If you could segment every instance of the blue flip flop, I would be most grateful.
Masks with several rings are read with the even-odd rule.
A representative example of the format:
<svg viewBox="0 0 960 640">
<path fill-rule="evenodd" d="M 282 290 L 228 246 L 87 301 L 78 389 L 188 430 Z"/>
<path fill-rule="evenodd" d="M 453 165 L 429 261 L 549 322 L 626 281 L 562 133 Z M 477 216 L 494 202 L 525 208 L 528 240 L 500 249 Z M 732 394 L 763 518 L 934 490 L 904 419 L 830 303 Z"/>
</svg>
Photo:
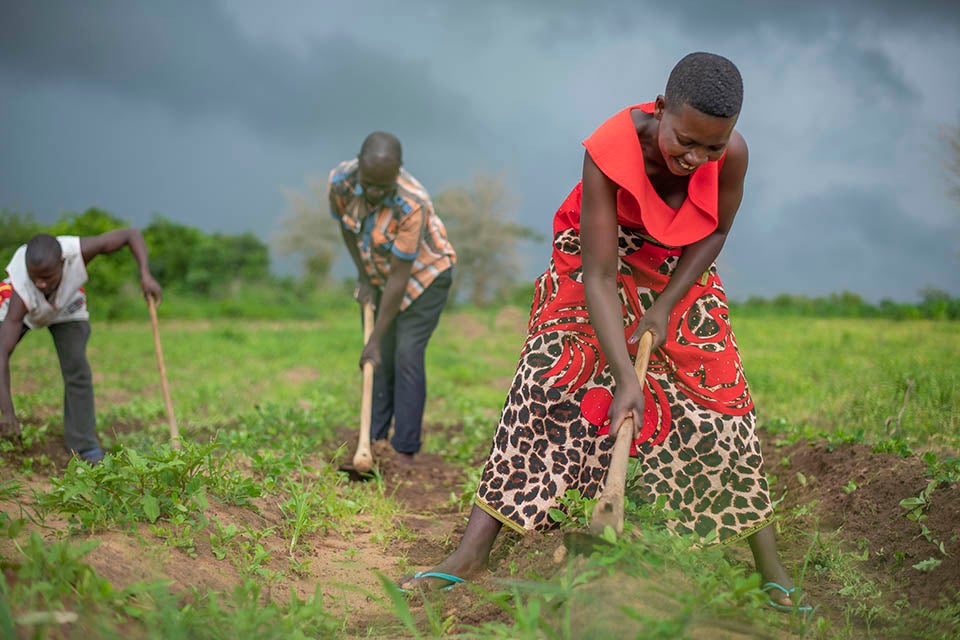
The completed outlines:
<svg viewBox="0 0 960 640">
<path fill-rule="evenodd" d="M 782 612 L 808 614 L 812 612 L 814 608 L 812 606 L 795 604 L 789 605 L 777 602 L 768 597 L 768 604 L 772 607 Z M 794 594 L 800 595 L 799 587 L 794 587 L 787 589 L 778 583 L 772 582 L 768 582 L 762 585 L 761 590 L 768 593 L 774 589 L 778 590 L 792 599 Z"/>
<path fill-rule="evenodd" d="M 433 571 L 426 571 L 422 572 L 418 572 L 413 575 L 413 579 L 430 578 L 434 578 L 446 580 L 451 583 L 442 587 L 439 589 L 445 591 L 449 591 L 459 584 L 465 583 L 466 580 L 451 574 Z M 405 593 L 410 593 L 412 590 L 400 588 L 400 590 Z"/>
</svg>

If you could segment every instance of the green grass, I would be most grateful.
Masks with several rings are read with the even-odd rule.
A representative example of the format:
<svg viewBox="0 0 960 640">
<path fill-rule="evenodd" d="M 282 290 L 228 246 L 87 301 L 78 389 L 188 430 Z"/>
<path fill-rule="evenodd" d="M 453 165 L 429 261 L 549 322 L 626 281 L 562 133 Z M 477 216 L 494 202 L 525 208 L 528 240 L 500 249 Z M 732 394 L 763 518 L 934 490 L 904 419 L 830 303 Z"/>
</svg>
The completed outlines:
<svg viewBox="0 0 960 640">
<path fill-rule="evenodd" d="M 960 449 L 960 363 L 956 360 L 960 349 L 960 323 L 952 322 L 790 318 L 732 318 L 761 423 L 789 436 L 802 433 L 804 428 L 860 437 L 872 443 L 897 435 L 913 447 Z M 904 404 L 908 381 L 913 381 L 912 391 Z M 895 420 L 903 408 L 901 421 Z"/>
<path fill-rule="evenodd" d="M 275 597 L 282 584 L 313 576 L 311 540 L 369 530 L 382 548 L 409 537 L 382 477 L 366 484 L 346 482 L 335 465 L 349 453 L 330 449 L 336 430 L 359 423 L 359 312 L 351 305 L 333 305 L 321 320 L 167 320 L 161 311 L 160 331 L 173 401 L 185 446 L 179 453 L 170 447 L 149 321 L 95 324 L 89 354 L 95 377 L 100 434 L 114 454 L 94 470 L 75 462 L 51 477 L 52 464 L 43 455 L 0 467 L 5 481 L 0 485 L 0 636 L 54 637 L 64 616 L 76 616 L 76 627 L 98 637 L 338 637 L 347 631 L 359 637 L 446 637 L 457 625 L 440 603 L 410 601 L 392 590 L 388 579 L 372 598 L 394 616 L 358 631 L 355 617 L 321 594 Z M 814 638 L 856 638 L 864 629 L 897 628 L 908 614 L 882 601 L 883 586 L 862 571 L 861 551 L 838 535 L 809 531 L 809 504 L 783 515 L 781 537 L 804 550 L 797 577 L 827 576 L 841 584 L 851 603 L 838 618 L 791 623 L 766 611 L 751 566 L 729 549 L 693 550 L 690 541 L 665 534 L 656 509 L 630 502 L 626 533 L 586 559 L 560 566 L 555 576 L 517 574 L 518 582 L 476 597 L 502 614 L 459 630 L 472 638 L 579 638 L 602 621 L 607 631 L 652 638 L 695 637 L 705 629 L 727 629 L 761 637 L 767 627 Z M 894 452 L 924 451 L 931 478 L 942 485 L 960 480 L 956 455 L 960 445 L 960 324 L 952 322 L 738 317 L 733 322 L 762 425 L 786 443 L 800 438 L 863 441 Z M 429 389 L 426 422 L 450 427 L 425 447 L 464 468 L 463 492 L 450 502 L 466 510 L 524 339 L 525 311 L 454 309 L 444 315 L 427 355 Z M 84 562 L 105 531 L 196 557 L 215 557 L 237 573 L 233 590 L 172 592 L 165 580 L 148 580 L 118 589 Z M 60 442 L 61 381 L 52 342 L 45 331 L 30 332 L 11 360 L 15 400 L 28 444 Z M 257 515 L 264 504 L 276 507 L 277 519 L 261 526 L 209 516 L 211 503 Z M 596 613 L 596 602 L 617 601 L 627 585 L 650 600 Z M 570 526 L 582 527 L 592 504 L 570 495 Z M 924 614 L 932 629 L 960 606 L 951 604 Z"/>
<path fill-rule="evenodd" d="M 895 434 L 916 448 L 960 447 L 960 322 L 790 318 L 732 318 L 761 423 L 788 436 L 813 430 L 852 435 L 873 443 Z M 293 406 L 331 413 L 329 417 L 349 423 L 356 416 L 359 399 L 357 360 L 361 344 L 358 315 L 348 308 L 319 321 L 164 321 L 161 316 L 161 339 L 177 418 L 185 429 L 215 429 L 262 405 Z M 447 313 L 428 348 L 428 419 L 449 425 L 469 421 L 472 428 L 492 430 L 492 426 L 472 423 L 496 419 L 509 384 L 523 336 L 517 323 L 498 323 L 496 310 Z M 95 375 L 100 423 L 107 434 L 112 422 L 161 426 L 165 414 L 147 317 L 140 323 L 96 324 L 88 351 Z M 30 332 L 17 349 L 11 363 L 15 402 L 21 415 L 40 415 L 58 426 L 61 385 L 51 339 L 43 330 Z M 914 381 L 908 400 L 903 404 L 908 381 Z M 30 393 L 17 392 L 28 378 Z"/>
</svg>

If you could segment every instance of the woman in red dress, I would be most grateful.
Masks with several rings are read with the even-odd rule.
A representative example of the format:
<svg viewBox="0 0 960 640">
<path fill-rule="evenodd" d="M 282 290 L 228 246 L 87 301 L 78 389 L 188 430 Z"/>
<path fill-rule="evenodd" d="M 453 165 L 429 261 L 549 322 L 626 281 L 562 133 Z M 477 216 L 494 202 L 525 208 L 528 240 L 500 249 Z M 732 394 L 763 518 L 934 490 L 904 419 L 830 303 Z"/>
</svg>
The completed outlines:
<svg viewBox="0 0 960 640">
<path fill-rule="evenodd" d="M 552 258 L 548 270 L 537 280 L 527 337 L 476 496 L 475 505 L 459 548 L 434 569 L 402 580 L 401 587 L 445 588 L 486 568 L 494 540 L 504 525 L 521 532 L 553 528 L 549 512 L 571 488 L 590 499 L 602 490 L 617 428 L 630 415 L 638 426 L 632 454 L 640 457 L 644 484 L 652 498 L 663 495 L 675 518 L 669 523 L 676 532 L 698 536 L 705 544 L 747 538 L 772 605 L 793 611 L 793 583 L 778 558 L 771 522 L 772 510 L 759 443 L 754 430 L 755 412 L 730 324 L 725 293 L 714 265 L 741 202 L 748 157 L 747 145 L 735 128 L 742 102 L 742 80 L 734 63 L 715 54 L 693 53 L 673 68 L 664 93 L 653 102 L 627 107 L 603 123 L 587 140 L 581 180 L 555 214 Z M 653 348 L 645 383 L 641 385 L 632 367 L 638 339 L 646 330 L 654 334 Z"/>
</svg>

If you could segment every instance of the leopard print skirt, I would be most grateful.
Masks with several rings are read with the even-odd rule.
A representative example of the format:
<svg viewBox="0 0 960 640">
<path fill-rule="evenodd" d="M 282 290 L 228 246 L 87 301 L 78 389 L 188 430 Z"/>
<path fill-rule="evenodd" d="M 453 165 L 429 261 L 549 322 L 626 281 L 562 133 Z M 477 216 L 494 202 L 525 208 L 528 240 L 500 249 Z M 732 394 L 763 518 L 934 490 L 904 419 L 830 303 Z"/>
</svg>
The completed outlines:
<svg viewBox="0 0 960 640">
<path fill-rule="evenodd" d="M 630 453 L 639 458 L 642 484 L 651 500 L 665 495 L 674 532 L 698 535 L 705 542 L 725 542 L 751 534 L 770 522 L 772 511 L 759 443 L 755 433 L 755 413 L 729 320 L 726 297 L 714 265 L 672 310 L 666 343 L 652 354 L 645 382 L 644 426 Z M 613 446 L 607 416 L 615 385 L 588 317 L 583 289 L 579 237 L 573 229 L 557 232 L 550 267 L 537 281 L 526 339 L 476 495 L 477 506 L 517 531 L 548 530 L 557 525 L 548 515 L 551 508 L 563 509 L 557 499 L 573 488 L 589 499 L 602 492 Z M 660 246 L 638 230 L 620 227 L 618 288 L 625 321 L 625 337 L 632 334 L 638 321 L 666 285 L 678 261 L 681 250 Z M 634 358 L 637 345 L 628 345 Z"/>
</svg>

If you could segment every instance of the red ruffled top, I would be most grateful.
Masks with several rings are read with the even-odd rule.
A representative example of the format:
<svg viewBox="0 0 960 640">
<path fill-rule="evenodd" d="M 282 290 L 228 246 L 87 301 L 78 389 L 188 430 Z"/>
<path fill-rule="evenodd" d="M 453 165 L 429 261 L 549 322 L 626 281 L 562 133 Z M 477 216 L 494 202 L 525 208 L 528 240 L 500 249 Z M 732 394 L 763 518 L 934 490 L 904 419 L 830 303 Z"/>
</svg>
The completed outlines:
<svg viewBox="0 0 960 640">
<path fill-rule="evenodd" d="M 654 102 L 627 107 L 609 118 L 583 143 L 597 167 L 619 186 L 617 197 L 617 222 L 624 226 L 641 227 L 658 242 L 667 246 L 682 247 L 701 240 L 718 228 L 718 178 L 723 159 L 709 162 L 697 169 L 690 177 L 687 197 L 679 209 L 672 208 L 662 200 L 649 180 L 645 168 L 642 149 L 630 111 L 637 108 L 651 115 L 654 111 Z"/>
</svg>

